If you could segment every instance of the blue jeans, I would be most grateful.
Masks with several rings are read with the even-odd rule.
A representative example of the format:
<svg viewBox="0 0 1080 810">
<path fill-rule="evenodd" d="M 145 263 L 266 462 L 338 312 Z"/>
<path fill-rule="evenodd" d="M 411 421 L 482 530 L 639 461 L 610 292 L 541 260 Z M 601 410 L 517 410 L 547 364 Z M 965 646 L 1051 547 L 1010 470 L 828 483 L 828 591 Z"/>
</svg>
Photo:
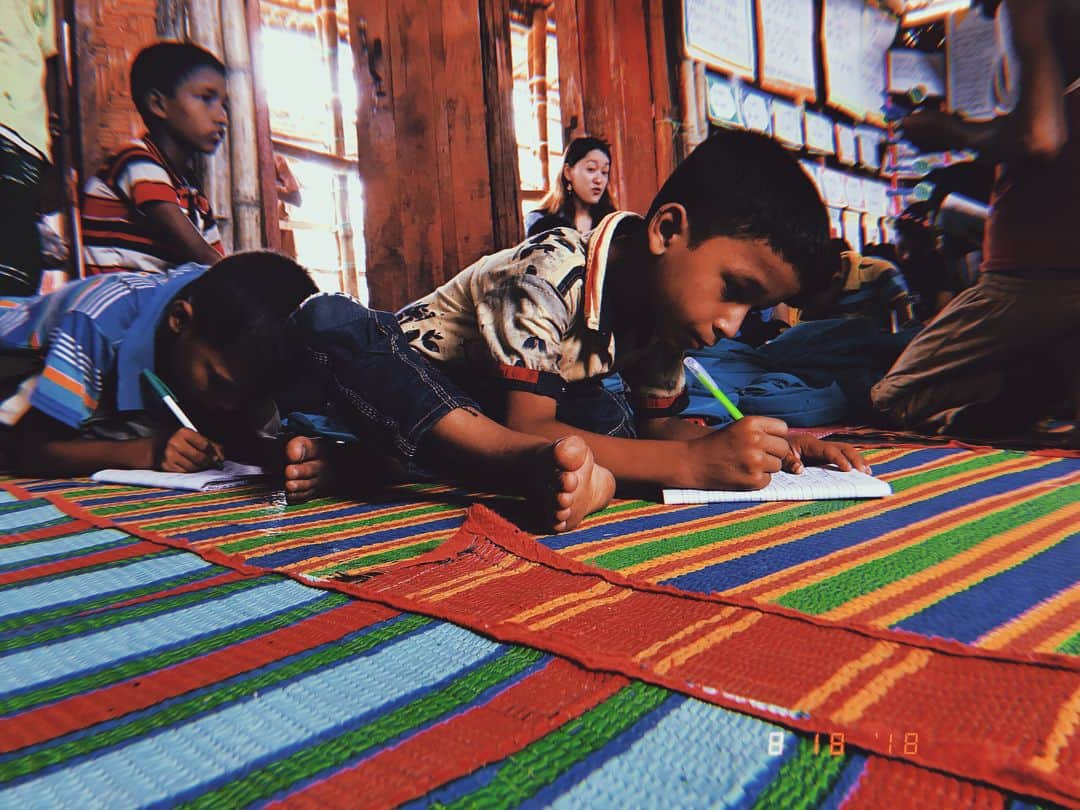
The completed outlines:
<svg viewBox="0 0 1080 810">
<path fill-rule="evenodd" d="M 282 412 L 303 411 L 299 419 L 290 416 L 290 422 L 304 424 L 331 438 L 354 436 L 412 461 L 427 431 L 451 411 L 460 408 L 479 409 L 476 403 L 453 385 L 446 376 L 411 348 L 392 313 L 369 309 L 347 295 L 323 293 L 311 296 L 290 317 L 286 330 L 293 349 L 300 355 L 301 371 L 291 388 L 281 391 L 278 400 Z M 322 419 L 309 415 L 313 412 L 330 418 Z"/>
</svg>

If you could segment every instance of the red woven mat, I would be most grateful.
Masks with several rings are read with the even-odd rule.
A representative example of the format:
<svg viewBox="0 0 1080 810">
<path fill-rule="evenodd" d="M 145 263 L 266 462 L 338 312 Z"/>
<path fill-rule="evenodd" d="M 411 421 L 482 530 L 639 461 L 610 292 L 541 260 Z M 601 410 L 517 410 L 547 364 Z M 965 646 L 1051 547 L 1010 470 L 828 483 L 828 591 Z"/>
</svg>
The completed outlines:
<svg viewBox="0 0 1080 810">
<path fill-rule="evenodd" d="M 461 530 L 443 546 L 424 557 L 365 582 L 342 586 L 342 590 L 398 608 L 443 618 L 504 641 L 524 644 L 571 658 L 591 668 L 619 673 L 809 732 L 844 735 L 848 743 L 885 756 L 909 759 L 913 764 L 1067 804 L 1080 794 L 1080 661 L 1060 654 L 1013 656 L 903 632 L 845 625 L 747 601 L 690 594 L 671 588 L 633 582 L 613 572 L 594 569 L 551 552 L 484 507 L 475 506 Z M 897 729 L 917 730 L 917 751 L 903 750 Z"/>
</svg>

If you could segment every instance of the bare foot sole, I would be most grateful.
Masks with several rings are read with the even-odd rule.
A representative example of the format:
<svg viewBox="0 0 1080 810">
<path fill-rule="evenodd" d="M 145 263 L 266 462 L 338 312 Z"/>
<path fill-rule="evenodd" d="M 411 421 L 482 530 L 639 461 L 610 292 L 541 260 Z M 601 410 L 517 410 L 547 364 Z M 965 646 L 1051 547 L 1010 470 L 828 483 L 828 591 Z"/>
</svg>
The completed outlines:
<svg viewBox="0 0 1080 810">
<path fill-rule="evenodd" d="M 584 517 L 606 506 L 614 495 L 615 481 L 611 471 L 595 462 L 591 449 L 580 437 L 570 436 L 554 443 L 547 448 L 550 458 L 549 463 L 554 462 L 554 481 L 548 485 L 551 500 L 543 506 L 543 523 L 553 532 L 568 531 L 578 526 Z"/>
</svg>

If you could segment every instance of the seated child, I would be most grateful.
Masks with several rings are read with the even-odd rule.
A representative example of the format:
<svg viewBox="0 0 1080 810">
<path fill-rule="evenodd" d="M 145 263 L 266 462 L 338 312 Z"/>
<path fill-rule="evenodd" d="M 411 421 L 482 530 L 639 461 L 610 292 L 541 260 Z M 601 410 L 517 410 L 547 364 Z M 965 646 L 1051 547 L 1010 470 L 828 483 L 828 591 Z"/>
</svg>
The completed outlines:
<svg viewBox="0 0 1080 810">
<path fill-rule="evenodd" d="M 572 431 L 586 438 L 600 463 L 612 470 L 619 484 L 689 488 L 761 488 L 780 468 L 801 471 L 803 462 L 831 462 L 843 469 L 869 469 L 855 449 L 789 433 L 781 419 L 750 416 L 718 431 L 675 418 L 685 398 L 684 352 L 735 335 L 750 308 L 768 307 L 827 285 L 831 274 L 827 212 L 810 179 L 784 149 L 766 137 L 746 132 L 723 132 L 700 144 L 663 185 L 645 219 L 629 213 L 610 214 L 588 235 L 564 227 L 529 238 L 520 245 L 483 258 L 425 298 L 399 311 L 398 319 L 415 348 L 450 373 L 511 429 L 553 439 Z M 623 395 L 604 388 L 602 378 L 619 371 L 635 397 L 632 410 Z"/>
<path fill-rule="evenodd" d="M 279 428 L 273 397 L 288 381 L 318 392 L 321 379 L 304 377 L 305 368 L 293 366 L 299 348 L 333 331 L 326 314 L 354 310 L 346 326 L 369 313 L 360 304 L 339 296 L 346 304 L 329 311 L 313 293 L 317 289 L 304 269 L 290 259 L 267 251 L 231 255 L 211 268 L 189 265 L 158 275 L 116 273 L 73 282 L 46 296 L 0 299 L 0 356 L 24 362 L 24 375 L 0 380 L 0 417 L 13 467 L 26 475 L 85 475 L 102 468 L 148 468 L 185 473 L 206 469 L 228 456 L 241 457 L 257 452 L 257 437 L 276 434 Z M 584 515 L 607 504 L 614 486 L 609 472 L 594 464 L 589 448 L 575 436 L 557 444 L 514 433 L 474 413 L 469 402 L 444 386 L 400 337 L 396 351 L 381 359 L 358 354 L 334 355 L 332 347 L 318 346 L 317 359 L 325 369 L 330 354 L 344 361 L 333 381 L 345 380 L 325 398 L 337 404 L 338 414 L 361 438 L 409 421 L 422 401 L 427 407 L 409 426 L 399 450 L 452 473 L 479 467 L 498 480 L 514 479 L 519 490 L 538 499 L 547 527 L 559 530 L 576 525 Z M 285 491 L 293 502 L 310 498 L 327 482 L 328 471 L 322 443 L 302 435 L 285 442 Z M 172 390 L 199 432 L 180 426 L 139 380 L 143 369 L 154 370 Z M 386 382 L 403 380 L 411 372 L 411 387 L 391 388 Z M 370 401 L 386 407 L 373 423 Z M 384 396 L 389 392 L 406 393 L 407 397 Z"/>
<path fill-rule="evenodd" d="M 842 239 L 833 239 L 833 245 L 838 254 L 838 268 L 833 275 L 828 288 L 817 296 L 813 296 L 798 313 L 798 321 L 804 321 L 851 317 L 865 317 L 877 324 L 879 328 L 894 332 L 903 326 L 911 325 L 915 319 L 914 303 L 903 275 L 897 266 L 885 259 L 861 255 L 855 251 Z"/>
<path fill-rule="evenodd" d="M 123 271 L 161 272 L 189 261 L 212 265 L 224 253 L 214 216 L 195 176 L 194 159 L 198 154 L 213 154 L 224 138 L 228 121 L 225 67 L 214 55 L 192 44 L 161 41 L 142 50 L 131 65 L 131 94 L 148 133 L 110 156 L 98 174 L 86 182 L 82 218 L 85 260 L 88 274 Z"/>
</svg>

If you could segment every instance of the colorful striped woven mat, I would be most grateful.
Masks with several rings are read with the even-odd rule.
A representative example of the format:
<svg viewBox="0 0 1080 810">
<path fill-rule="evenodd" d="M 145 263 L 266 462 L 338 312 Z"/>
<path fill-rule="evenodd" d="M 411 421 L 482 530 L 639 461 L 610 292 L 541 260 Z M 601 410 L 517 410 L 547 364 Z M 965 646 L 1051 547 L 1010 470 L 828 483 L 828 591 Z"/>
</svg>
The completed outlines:
<svg viewBox="0 0 1080 810">
<path fill-rule="evenodd" d="M 896 494 L 883 500 L 669 506 L 643 501 L 618 501 L 571 533 L 539 538 L 544 545 L 576 561 L 611 570 L 644 583 L 669 585 L 697 593 L 721 592 L 856 625 L 898 628 L 929 636 L 940 636 L 994 650 L 1080 653 L 1080 530 L 1080 460 L 1010 451 L 906 447 L 868 450 L 876 474 L 890 482 Z M 110 486 L 89 486 L 86 481 L 10 480 L 1 484 L 11 491 L 48 497 L 67 512 L 99 525 L 117 525 L 149 539 L 180 543 L 224 565 L 246 564 L 315 580 L 358 582 L 438 547 L 460 527 L 469 498 L 458 490 L 425 484 L 400 489 L 361 503 L 329 499 L 302 506 L 286 506 L 278 495 L 250 489 L 217 493 L 189 493 Z M 484 501 L 504 514 L 516 505 L 507 499 Z"/>
<path fill-rule="evenodd" d="M 927 807 L 1023 808 L 1032 806 L 1012 793 L 926 768 L 921 759 L 926 733 L 909 726 L 881 730 L 885 755 L 856 750 L 841 732 L 813 736 L 612 672 L 589 670 L 566 658 L 492 640 L 452 624 L 310 587 L 274 574 L 218 566 L 187 552 L 74 518 L 45 498 L 0 496 L 0 805 L 14 807 L 291 806 L 596 806 L 878 808 L 896 805 L 897 797 L 916 797 Z"/>
</svg>

